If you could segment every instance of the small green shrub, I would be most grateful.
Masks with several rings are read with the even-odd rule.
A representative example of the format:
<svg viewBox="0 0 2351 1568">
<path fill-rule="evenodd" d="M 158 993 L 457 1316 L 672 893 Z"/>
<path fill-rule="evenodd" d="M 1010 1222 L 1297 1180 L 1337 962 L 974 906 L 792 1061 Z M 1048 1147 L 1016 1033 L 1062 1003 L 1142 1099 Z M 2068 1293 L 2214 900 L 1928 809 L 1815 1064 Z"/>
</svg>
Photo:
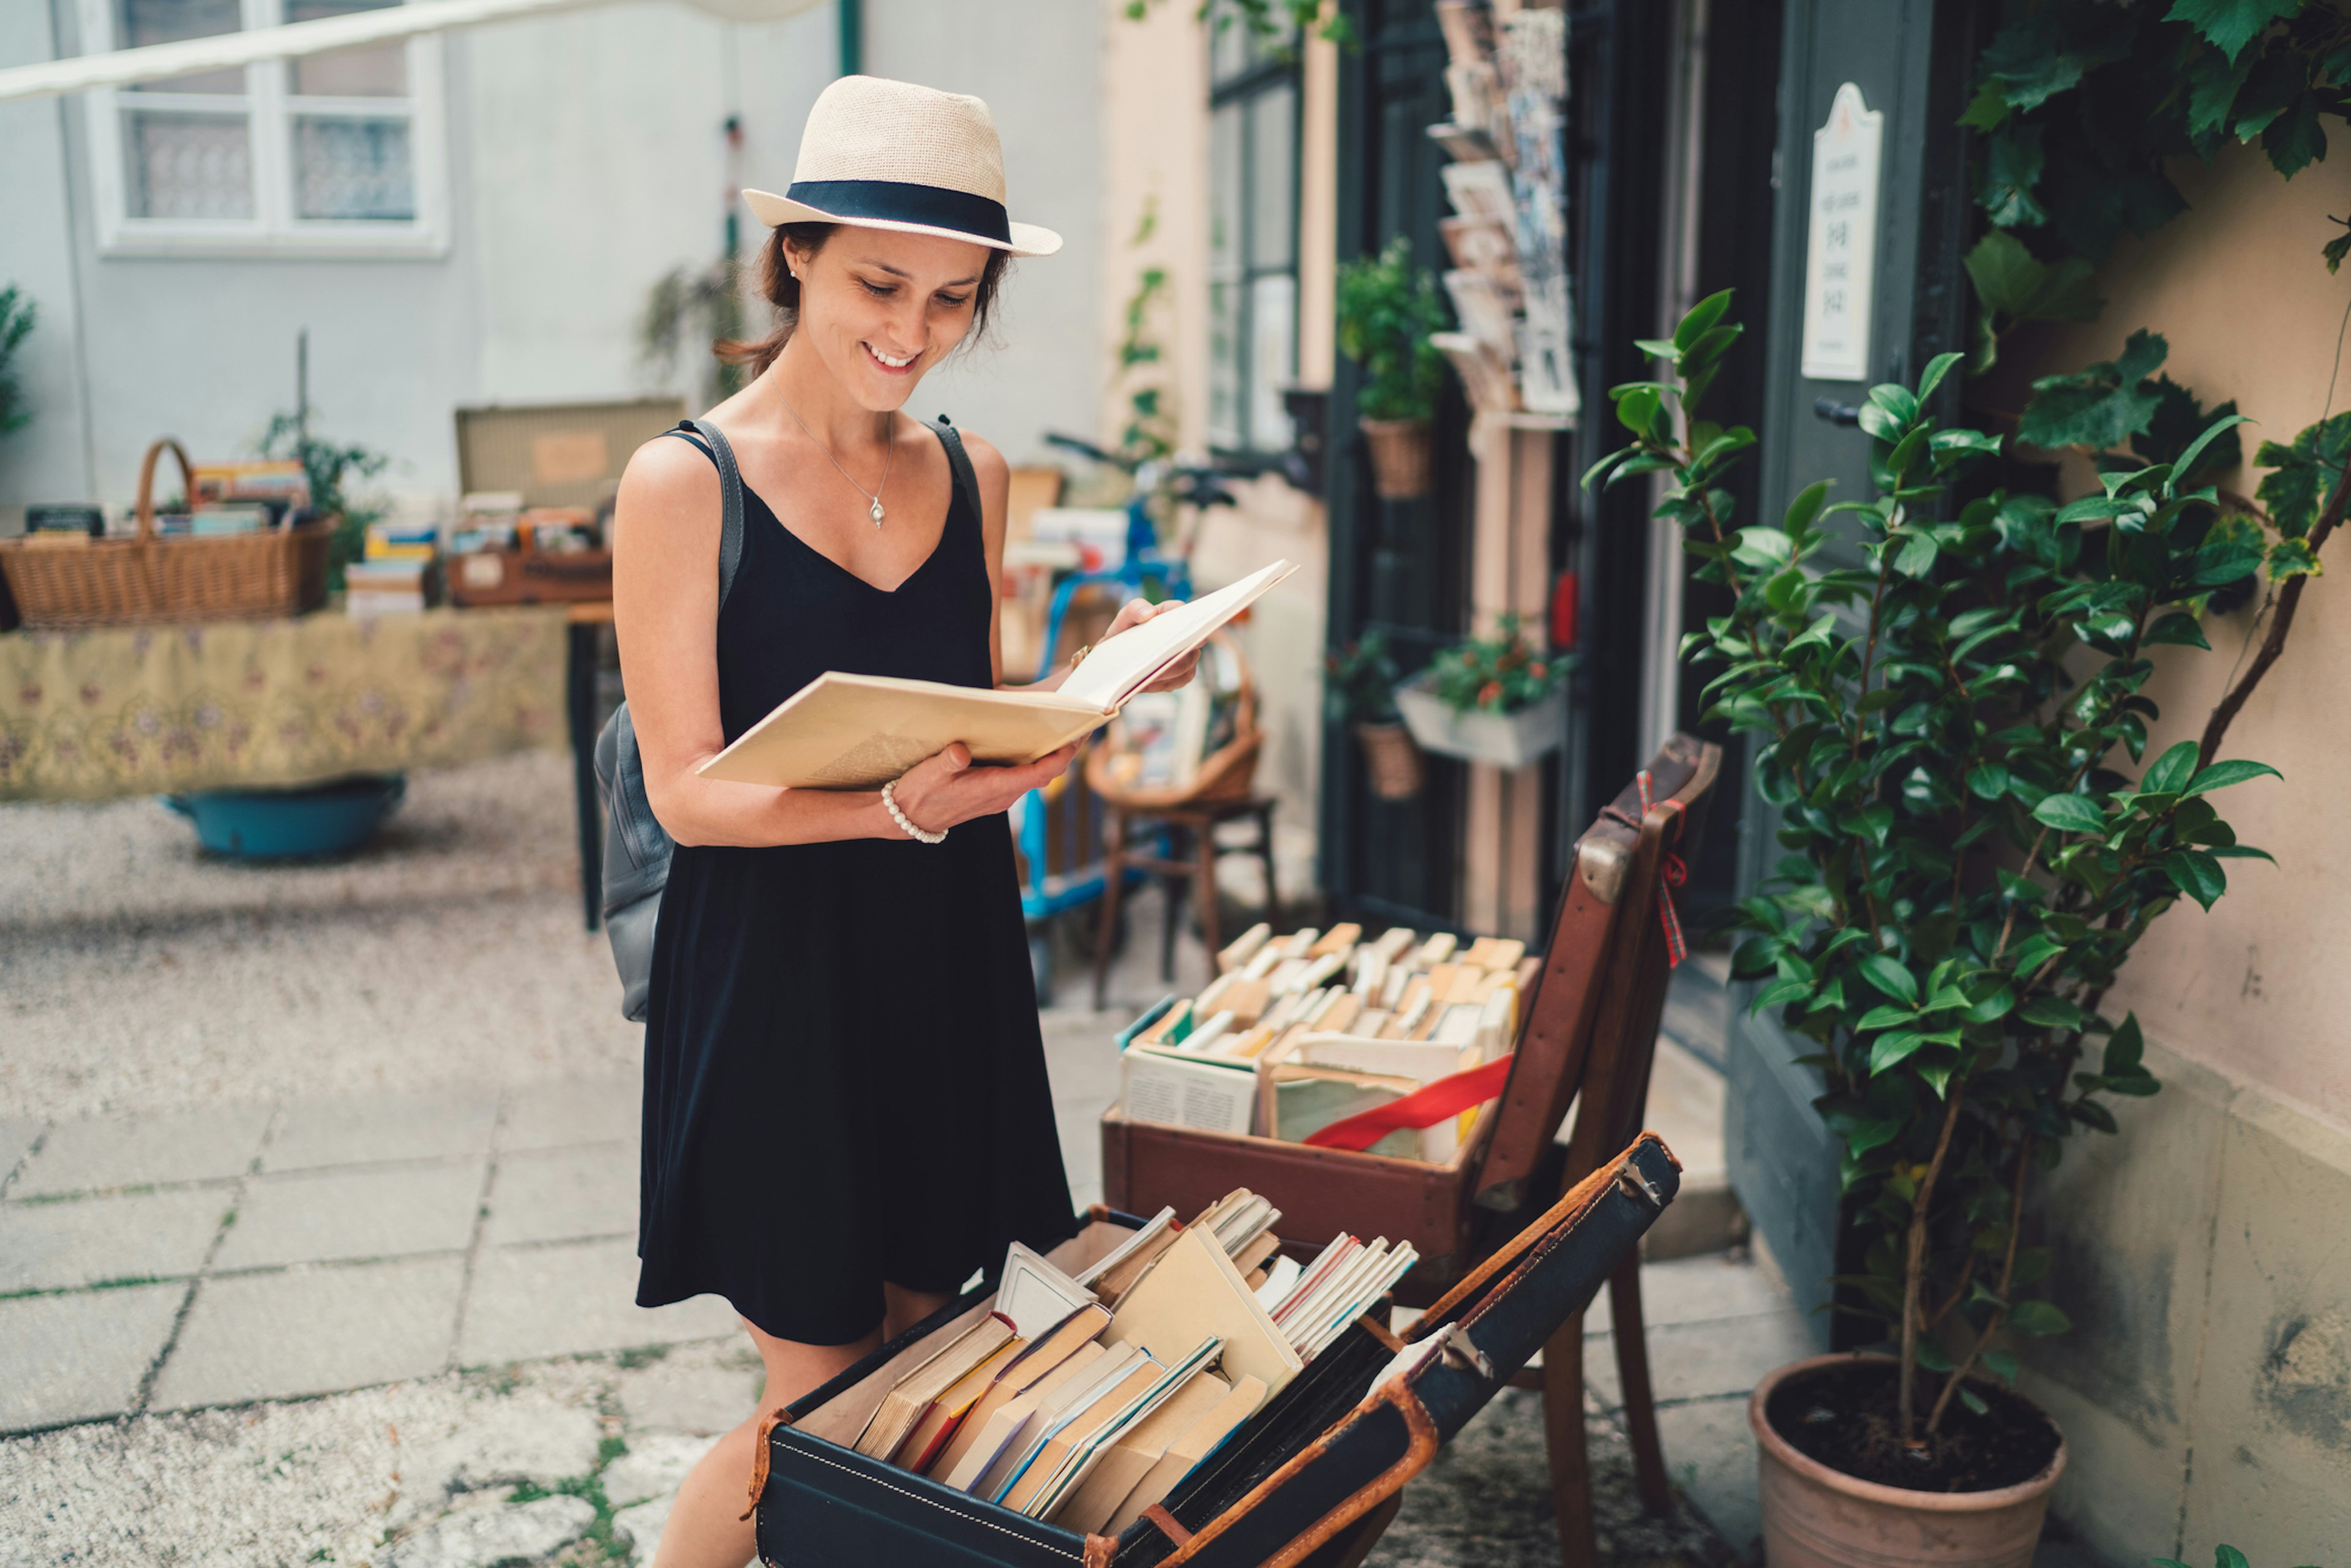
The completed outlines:
<svg viewBox="0 0 2351 1568">
<path fill-rule="evenodd" d="M 1433 416 L 1443 381 L 1443 355 L 1428 342 L 1429 333 L 1444 329 L 1447 316 L 1432 274 L 1413 265 L 1409 239 L 1399 235 L 1378 255 L 1343 264 L 1337 272 L 1335 302 L 1338 349 L 1364 370 L 1356 401 L 1360 416 L 1377 420 L 1427 420 Z"/>
</svg>

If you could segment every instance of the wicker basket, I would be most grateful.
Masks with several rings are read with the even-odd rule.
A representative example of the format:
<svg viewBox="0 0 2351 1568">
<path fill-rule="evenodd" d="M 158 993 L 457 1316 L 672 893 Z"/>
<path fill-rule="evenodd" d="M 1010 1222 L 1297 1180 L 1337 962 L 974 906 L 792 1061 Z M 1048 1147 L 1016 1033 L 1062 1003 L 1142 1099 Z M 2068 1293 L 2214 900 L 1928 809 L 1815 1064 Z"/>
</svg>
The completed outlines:
<svg viewBox="0 0 2351 1568">
<path fill-rule="evenodd" d="M 142 461 L 137 495 L 137 536 L 122 539 L 33 538 L 0 542 L 0 567 L 25 625 L 40 630 L 155 622 L 287 616 L 314 609 L 324 601 L 328 544 L 336 526 L 331 518 L 246 534 L 165 538 L 157 537 L 153 504 L 154 472 L 160 456 L 168 448 L 180 465 L 186 495 L 195 490 L 189 460 L 177 441 L 167 438 L 152 444 Z"/>
</svg>

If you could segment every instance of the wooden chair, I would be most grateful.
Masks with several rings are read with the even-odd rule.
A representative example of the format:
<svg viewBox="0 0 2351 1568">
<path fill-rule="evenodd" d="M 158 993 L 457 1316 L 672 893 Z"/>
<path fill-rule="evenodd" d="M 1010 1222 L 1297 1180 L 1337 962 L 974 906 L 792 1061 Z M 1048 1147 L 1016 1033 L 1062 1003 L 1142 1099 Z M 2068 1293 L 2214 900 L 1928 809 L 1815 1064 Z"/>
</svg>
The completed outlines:
<svg viewBox="0 0 2351 1568">
<path fill-rule="evenodd" d="M 1215 841 L 1216 827 L 1246 817 L 1257 824 L 1253 850 L 1261 859 L 1266 882 L 1268 919 L 1279 910 L 1271 833 L 1274 800 L 1252 793 L 1254 772 L 1263 741 L 1256 688 L 1237 647 L 1220 632 L 1209 643 L 1238 673 L 1234 730 L 1228 740 L 1202 760 L 1191 781 L 1181 789 L 1137 789 L 1113 777 L 1116 753 L 1099 744 L 1087 751 L 1083 772 L 1089 789 L 1103 805 L 1104 888 L 1094 956 L 1093 1006 L 1102 1009 L 1126 876 L 1130 870 L 1159 874 L 1165 879 L 1167 897 L 1162 956 L 1163 977 L 1172 977 L 1180 891 L 1190 882 L 1204 943 L 1212 954 L 1221 946 L 1214 867 L 1222 850 Z M 1170 834 L 1189 850 L 1182 858 L 1158 853 L 1158 840 Z"/>
<path fill-rule="evenodd" d="M 1102 1119 L 1105 1200 L 1113 1207 L 1148 1214 L 1165 1205 L 1194 1215 L 1237 1186 L 1251 1186 L 1283 1210 L 1280 1229 L 1288 1246 L 1307 1253 L 1343 1230 L 1413 1243 L 1424 1259 L 1396 1292 L 1401 1304 L 1433 1301 L 1562 1192 L 1593 1172 L 1632 1139 L 1646 1096 L 1670 966 L 1660 882 L 1693 847 L 1720 766 L 1720 748 L 1677 734 L 1578 841 L 1547 949 L 1525 1004 L 1512 1071 L 1501 1096 L 1484 1109 L 1452 1164 L 1443 1165 L 1128 1121 L 1115 1105 Z M 1592 1568 L 1597 1552 L 1583 1416 L 1583 1326 L 1579 1313 L 1547 1343 L 1541 1374 L 1554 1502 L 1566 1568 Z M 1646 1354 L 1637 1259 L 1631 1259 L 1610 1280 L 1615 1348 L 1641 1496 L 1654 1512 L 1670 1506 Z M 1572 1103 L 1581 1103 L 1565 1149 L 1554 1138 Z"/>
</svg>

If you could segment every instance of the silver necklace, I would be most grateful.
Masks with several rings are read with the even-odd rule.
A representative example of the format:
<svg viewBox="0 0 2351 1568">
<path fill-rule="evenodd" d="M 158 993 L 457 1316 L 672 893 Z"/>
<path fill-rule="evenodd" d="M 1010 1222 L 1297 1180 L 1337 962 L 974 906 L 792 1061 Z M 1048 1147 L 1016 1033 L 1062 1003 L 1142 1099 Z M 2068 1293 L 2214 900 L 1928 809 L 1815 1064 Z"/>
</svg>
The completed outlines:
<svg viewBox="0 0 2351 1568">
<path fill-rule="evenodd" d="M 879 495 L 886 487 L 887 477 L 894 458 L 894 437 L 885 442 L 885 465 L 880 486 L 869 493 L 850 475 L 821 440 L 816 437 L 787 401 L 787 411 L 811 442 L 819 446 L 841 476 L 871 502 L 870 517 L 878 529 L 883 524 L 886 514 Z"/>
</svg>

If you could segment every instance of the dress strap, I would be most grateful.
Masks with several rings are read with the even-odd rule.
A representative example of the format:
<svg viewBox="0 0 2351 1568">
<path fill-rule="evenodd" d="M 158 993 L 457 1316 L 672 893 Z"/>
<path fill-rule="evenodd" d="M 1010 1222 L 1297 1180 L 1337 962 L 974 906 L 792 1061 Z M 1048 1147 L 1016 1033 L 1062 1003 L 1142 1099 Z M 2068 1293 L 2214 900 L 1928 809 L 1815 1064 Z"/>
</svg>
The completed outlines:
<svg viewBox="0 0 2351 1568">
<path fill-rule="evenodd" d="M 976 526 L 984 527 L 984 518 L 975 470 L 958 432 L 946 415 L 941 414 L 930 427 L 941 441 L 949 461 L 955 495 L 968 507 Z"/>
</svg>

